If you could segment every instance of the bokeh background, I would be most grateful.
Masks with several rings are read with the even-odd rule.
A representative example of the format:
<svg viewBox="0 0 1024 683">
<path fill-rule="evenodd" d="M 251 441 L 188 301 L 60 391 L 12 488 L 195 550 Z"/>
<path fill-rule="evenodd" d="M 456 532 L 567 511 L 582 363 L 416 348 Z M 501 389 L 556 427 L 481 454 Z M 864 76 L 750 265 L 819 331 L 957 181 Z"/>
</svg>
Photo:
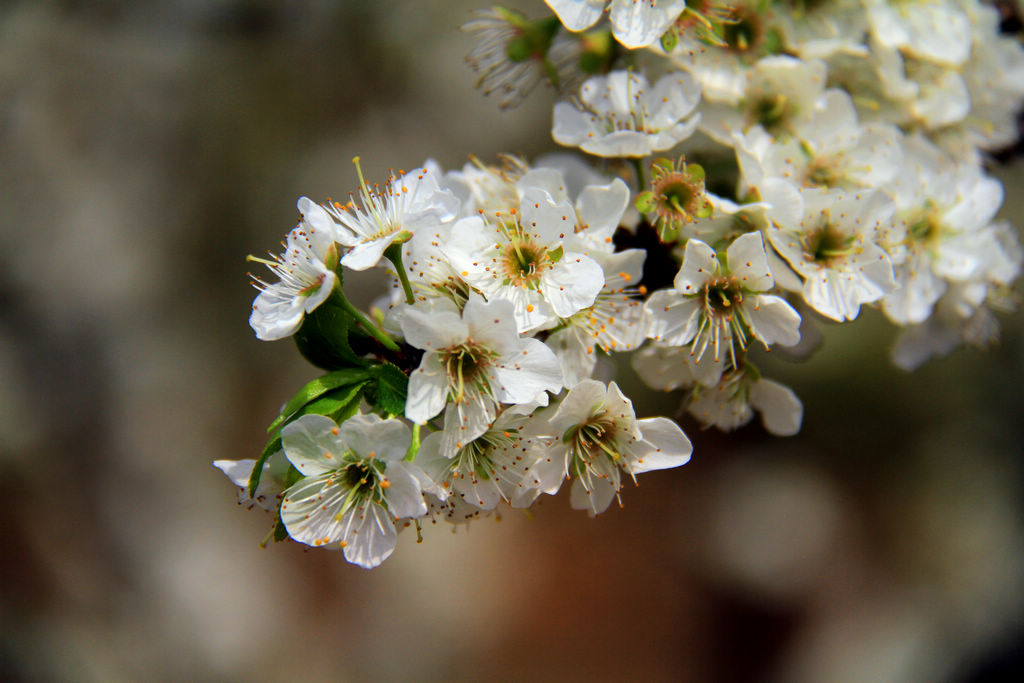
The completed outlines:
<svg viewBox="0 0 1024 683">
<path fill-rule="evenodd" d="M 532 157 L 555 149 L 549 134 L 552 93 L 540 90 L 510 113 L 473 90 L 474 76 L 462 61 L 472 39 L 458 31 L 476 0 L 296 1 L 224 0 L 4 0 L 0 5 L 0 622 L 0 680 L 257 680 L 354 681 L 551 680 L 566 681 L 988 681 L 1021 674 L 1024 635 L 1024 409 L 1024 315 L 1006 315 L 1002 343 L 990 352 L 962 351 L 907 375 L 887 360 L 895 331 L 871 310 L 853 324 L 825 329 L 825 343 L 809 364 L 772 357 L 768 373 L 792 385 L 806 405 L 804 428 L 797 438 L 775 439 L 756 424 L 728 436 L 681 421 L 696 446 L 691 464 L 645 477 L 623 492 L 624 506 L 593 520 L 570 509 L 565 495 L 458 530 L 428 525 L 422 545 L 405 533 L 394 556 L 372 573 L 347 565 L 339 555 L 285 544 L 259 549 L 271 517 L 235 505 L 235 489 L 210 462 L 258 454 L 264 428 L 284 399 L 315 374 L 287 342 L 259 343 L 246 323 L 252 297 L 244 255 L 274 249 L 296 218 L 295 198 L 342 196 L 356 187 L 355 154 L 371 178 L 433 158 L 447 168 L 509 152 Z M 1008 186 L 1004 215 L 1022 222 L 1022 158 L 1009 155 L 996 172 Z M 679 397 L 645 394 L 626 376 L 642 414 L 673 413 Z M 536 0 L 511 4 L 537 16 L 544 6 Z"/>
</svg>

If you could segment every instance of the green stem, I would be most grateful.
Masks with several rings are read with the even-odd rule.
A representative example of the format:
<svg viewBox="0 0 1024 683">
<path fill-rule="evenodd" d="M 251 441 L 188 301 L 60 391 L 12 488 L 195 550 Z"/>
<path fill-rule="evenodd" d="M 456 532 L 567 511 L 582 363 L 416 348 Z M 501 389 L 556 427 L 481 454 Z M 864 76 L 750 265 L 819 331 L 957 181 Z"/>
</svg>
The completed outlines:
<svg viewBox="0 0 1024 683">
<path fill-rule="evenodd" d="M 389 259 L 395 268 L 405 294 L 407 303 L 411 305 L 415 303 L 412 287 L 402 262 L 402 245 L 399 243 L 393 243 L 384 250 L 384 256 Z"/>
<path fill-rule="evenodd" d="M 375 325 L 360 311 L 352 305 L 344 295 L 340 288 L 335 288 L 332 293 L 335 302 L 353 317 L 360 325 L 363 329 L 383 345 L 388 350 L 396 353 L 400 351 L 399 347 L 394 341 Z"/>
<path fill-rule="evenodd" d="M 633 158 L 632 160 L 637 178 L 637 191 L 642 192 L 646 186 L 646 181 L 644 175 L 642 161 L 640 158 Z"/>
<path fill-rule="evenodd" d="M 414 461 L 418 453 L 420 446 L 420 433 L 421 425 L 415 422 L 412 426 L 412 438 L 410 446 L 405 457 L 405 461 Z"/>
</svg>

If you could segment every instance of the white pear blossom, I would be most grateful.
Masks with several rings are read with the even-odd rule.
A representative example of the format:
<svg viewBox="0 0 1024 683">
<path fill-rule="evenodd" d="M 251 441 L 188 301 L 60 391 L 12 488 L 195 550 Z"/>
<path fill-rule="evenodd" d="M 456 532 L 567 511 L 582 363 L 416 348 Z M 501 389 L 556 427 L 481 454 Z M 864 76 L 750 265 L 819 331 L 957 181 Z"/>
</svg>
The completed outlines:
<svg viewBox="0 0 1024 683">
<path fill-rule="evenodd" d="M 319 415 L 305 415 L 283 427 L 281 435 L 283 449 L 288 460 L 304 477 L 284 492 L 281 507 L 281 519 L 292 539 L 316 547 L 343 547 L 346 560 L 367 569 L 378 566 L 393 553 L 397 538 L 395 519 L 422 517 L 427 511 L 419 482 L 404 459 L 411 439 L 408 427 L 398 420 L 384 420 L 374 415 L 355 415 L 339 426 L 332 419 Z"/>
<path fill-rule="evenodd" d="M 430 309 L 419 305 L 409 307 L 399 319 L 407 343 L 425 352 L 418 368 L 410 374 L 405 416 L 414 422 L 425 423 L 447 407 L 441 453 L 450 458 L 472 440 L 484 434 L 495 418 L 498 404 L 547 404 L 547 392 L 558 393 L 564 384 L 557 357 L 539 340 L 521 337 L 516 330 L 513 306 L 509 301 L 500 299 L 488 302 L 472 294 L 461 313 L 453 306 L 446 309 L 443 300 Z"/>
<path fill-rule="evenodd" d="M 1016 35 L 999 35 L 1000 16 L 996 7 L 978 4 L 973 7 L 973 44 L 970 57 L 962 67 L 961 74 L 969 95 L 970 113 L 962 122 L 967 131 L 965 143 L 989 150 L 995 150 L 1012 145 L 1018 138 L 1017 116 L 1024 98 L 1024 47 Z"/>
<path fill-rule="evenodd" d="M 761 414 L 762 423 L 767 431 L 778 436 L 792 436 L 800 430 L 803 413 L 802 403 L 792 390 L 774 381 L 761 378 L 745 367 L 724 375 L 718 383 L 712 386 L 697 385 L 689 398 L 687 411 L 707 426 L 714 426 L 724 431 L 731 431 L 751 422 L 756 411 Z"/>
<path fill-rule="evenodd" d="M 846 189 L 884 187 L 899 172 L 902 159 L 901 132 L 894 125 L 881 123 L 860 126 L 852 99 L 845 91 L 829 89 L 809 120 L 795 124 L 792 137 L 775 141 L 759 124 L 743 134 L 734 132 L 733 142 L 742 172 L 744 186 L 756 188 L 767 178 L 781 178 L 803 187 L 815 186 Z"/>
<path fill-rule="evenodd" d="M 862 304 L 876 302 L 896 287 L 891 259 L 885 250 L 878 244 L 892 228 L 892 217 L 895 207 L 889 197 L 877 190 L 847 193 L 837 190 L 822 190 L 813 188 L 802 191 L 803 211 L 799 224 L 784 224 L 768 232 L 768 238 L 775 249 L 803 279 L 802 295 L 809 305 L 824 316 L 840 322 L 856 318 Z"/>
<path fill-rule="evenodd" d="M 674 280 L 674 289 L 655 292 L 645 304 L 648 326 L 647 335 L 664 344 L 680 346 L 692 343 L 692 351 L 699 359 L 710 348 L 716 360 L 727 357 L 736 365 L 738 355 L 735 347 L 745 350 L 751 337 L 762 342 L 766 348 L 773 344 L 792 345 L 799 341 L 800 316 L 783 298 L 765 293 L 774 287 L 774 279 L 769 269 L 761 232 L 743 234 L 731 244 L 723 258 L 704 242 L 694 239 L 687 241 L 685 260 Z"/>
<path fill-rule="evenodd" d="M 499 216 L 492 222 L 478 216 L 459 220 L 452 229 L 451 240 L 441 248 L 460 277 L 491 300 L 504 299 L 512 303 L 519 332 L 532 331 L 555 322 L 557 317 L 567 317 L 592 304 L 604 283 L 603 271 L 598 263 L 584 253 L 571 250 L 564 240 L 576 230 L 576 212 L 567 200 L 556 202 L 543 190 L 531 188 L 524 193 L 520 210 Z"/>
<path fill-rule="evenodd" d="M 722 144 L 732 145 L 732 134 L 760 125 L 776 139 L 791 135 L 797 126 L 813 118 L 826 87 L 826 64 L 819 60 L 802 60 L 783 55 L 762 58 L 747 73 L 742 94 L 736 102 L 706 100 L 701 105 L 702 124 L 701 130 Z"/>
<path fill-rule="evenodd" d="M 971 46 L 970 24 L 967 16 L 955 0 L 863 0 L 872 34 L 881 46 L 900 49 L 923 59 L 947 66 L 958 66 L 968 58 Z"/>
<path fill-rule="evenodd" d="M 605 284 L 593 305 L 561 320 L 545 342 L 554 351 L 560 360 L 566 386 L 571 387 L 592 375 L 596 362 L 595 347 L 609 354 L 616 351 L 628 351 L 636 348 L 644 341 L 643 308 L 639 298 L 646 290 L 635 287 L 642 279 L 643 263 L 646 254 L 645 250 L 632 249 L 614 253 L 595 252 L 594 257 L 601 265 L 605 274 Z"/>
<path fill-rule="evenodd" d="M 552 136 L 559 144 L 579 147 L 585 152 L 604 157 L 641 157 L 671 148 L 694 133 L 701 117 L 693 113 L 700 99 L 700 87 L 687 72 L 675 72 L 664 75 L 652 87 L 644 75 L 631 71 L 616 71 L 604 76 L 591 77 L 581 86 L 579 98 L 573 103 L 560 102 L 555 105 Z"/>
<path fill-rule="evenodd" d="M 277 340 L 293 335 L 302 324 L 305 315 L 313 311 L 330 296 L 337 279 L 334 271 L 338 263 L 335 226 L 324 210 L 306 197 L 298 199 L 298 208 L 301 215 L 300 222 L 286 237 L 284 253 L 271 260 L 249 258 L 265 263 L 279 278 L 279 282 L 269 284 L 253 276 L 256 287 L 261 290 L 254 302 L 249 322 L 260 340 Z"/>
<path fill-rule="evenodd" d="M 250 507 L 255 506 L 274 513 L 279 509 L 281 495 L 290 465 L 282 450 L 270 454 L 263 464 L 258 486 L 251 497 L 248 491 L 248 485 L 256 461 L 252 459 L 232 460 L 214 460 L 213 465 L 220 470 L 239 488 L 238 495 L 238 504 Z"/>
<path fill-rule="evenodd" d="M 724 357 L 716 360 L 712 354 L 706 354 L 699 358 L 687 348 L 656 343 L 644 347 L 632 357 L 632 367 L 643 382 L 652 389 L 667 392 L 700 384 L 707 386 L 717 385 L 731 360 Z"/>
<path fill-rule="evenodd" d="M 582 31 L 597 23 L 606 7 L 608 7 L 614 35 L 617 41 L 631 49 L 650 46 L 660 39 L 686 7 L 686 0 L 545 0 L 569 31 Z"/>
<path fill-rule="evenodd" d="M 459 210 L 459 201 L 451 192 L 440 187 L 436 171 L 424 167 L 390 178 L 384 190 L 370 189 L 360 175 L 361 185 L 359 199 L 361 206 L 351 199 L 346 205 L 336 202 L 324 206 L 339 224 L 337 228 L 337 241 L 349 249 L 341 259 L 342 265 L 357 271 L 366 270 L 376 265 L 387 248 L 395 241 L 403 242 L 419 229 L 432 227 L 454 219 Z"/>
<path fill-rule="evenodd" d="M 450 507 L 449 498 L 454 498 L 480 510 L 491 510 L 503 501 L 515 507 L 528 507 L 539 494 L 539 482 L 530 471 L 541 459 L 542 442 L 524 435 L 524 426 L 531 418 L 529 412 L 518 411 L 513 407 L 503 411 L 484 433 L 461 447 L 454 455 L 448 456 L 444 453 L 443 434 L 439 432 L 432 433 L 425 438 L 416 457 L 416 463 L 433 483 L 433 488 Z"/>
<path fill-rule="evenodd" d="M 539 22 L 531 22 L 518 12 L 501 7 L 476 11 L 476 18 L 462 25 L 462 30 L 475 34 L 476 42 L 465 60 L 479 76 L 476 86 L 487 95 L 497 93 L 500 107 L 504 109 L 516 106 L 543 80 L 555 80 L 554 84 L 561 88 L 570 87 L 578 78 L 579 71 L 575 67 L 581 50 L 579 41 L 559 31 L 549 36 L 547 26 L 538 26 Z M 545 38 L 550 42 L 536 44 Z"/>
<path fill-rule="evenodd" d="M 621 472 L 633 477 L 643 472 L 680 466 L 689 461 L 693 446 L 680 427 L 670 420 L 660 417 L 637 420 L 630 400 L 624 396 L 614 381 L 607 386 L 595 380 L 584 380 L 568 392 L 550 419 L 550 428 L 554 436 L 554 443 L 549 447 L 553 467 L 548 470 L 543 481 L 547 491 L 557 490 L 565 476 L 572 478 L 571 504 L 574 509 L 585 509 L 593 516 L 606 510 L 621 488 Z"/>
<path fill-rule="evenodd" d="M 882 299 L 883 311 L 895 322 L 902 324 L 923 322 L 931 313 L 934 305 L 946 290 L 949 282 L 967 282 L 983 279 L 988 266 L 1002 250 L 990 224 L 1003 201 L 1003 187 L 998 181 L 984 174 L 980 166 L 969 163 L 956 163 L 935 146 L 920 136 L 913 136 L 905 145 L 907 159 L 899 179 L 890 186 L 898 208 L 898 216 L 907 227 L 902 245 L 906 252 L 894 272 L 900 287 Z"/>
</svg>

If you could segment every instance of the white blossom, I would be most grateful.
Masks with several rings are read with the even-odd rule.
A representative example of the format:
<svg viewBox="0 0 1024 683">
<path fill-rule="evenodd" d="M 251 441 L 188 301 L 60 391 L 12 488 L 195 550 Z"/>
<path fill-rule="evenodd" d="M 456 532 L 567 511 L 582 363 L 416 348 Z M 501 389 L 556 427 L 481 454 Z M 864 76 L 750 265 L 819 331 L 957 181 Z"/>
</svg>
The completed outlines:
<svg viewBox="0 0 1024 683">
<path fill-rule="evenodd" d="M 608 5 L 614 36 L 623 45 L 632 49 L 646 47 L 657 41 L 686 7 L 685 0 L 593 0 L 545 0 L 548 6 L 555 12 L 566 28 L 572 31 L 581 31 L 595 25 Z"/>
<path fill-rule="evenodd" d="M 313 311 L 329 297 L 336 283 L 335 269 L 338 263 L 338 250 L 335 242 L 336 232 L 330 219 L 322 209 L 306 197 L 301 197 L 297 203 L 301 216 L 299 224 L 287 235 L 284 253 L 273 260 L 255 259 L 264 263 L 279 277 L 279 281 L 269 284 L 253 276 L 260 293 L 254 301 L 249 322 L 260 340 L 276 340 L 290 336 L 296 332 L 302 323 L 305 315 Z"/>
<path fill-rule="evenodd" d="M 647 335 L 664 344 L 680 346 L 692 343 L 692 351 L 699 359 L 710 348 L 715 359 L 730 358 L 735 366 L 738 354 L 735 346 L 746 351 L 750 336 L 768 347 L 773 344 L 792 345 L 799 341 L 800 315 L 781 297 L 765 293 L 775 285 L 769 269 L 761 232 L 743 234 L 731 244 L 723 258 L 704 242 L 694 239 L 687 241 L 685 260 L 674 280 L 674 289 L 655 292 L 645 304 L 648 326 Z"/>
<path fill-rule="evenodd" d="M 453 306 L 446 309 L 441 302 L 429 309 L 418 305 L 409 307 L 399 320 L 407 342 L 425 352 L 418 368 L 410 374 L 405 415 L 414 422 L 425 423 L 447 407 L 441 453 L 448 457 L 485 432 L 494 420 L 498 404 L 548 403 L 546 392 L 559 392 L 563 385 L 561 370 L 554 353 L 539 340 L 521 337 L 516 330 L 513 306 L 509 301 L 500 299 L 488 302 L 473 294 L 460 314 Z"/>
<path fill-rule="evenodd" d="M 584 253 L 571 250 L 565 239 L 576 231 L 576 212 L 567 200 L 556 202 L 542 189 L 530 189 L 524 194 L 520 210 L 486 221 L 480 216 L 461 219 L 453 227 L 450 241 L 441 248 L 460 277 L 491 300 L 504 299 L 512 303 L 519 332 L 533 331 L 554 322 L 557 317 L 567 317 L 592 304 L 604 283 L 603 272 L 599 264 Z"/>
<path fill-rule="evenodd" d="M 727 374 L 714 386 L 698 385 L 692 393 L 686 410 L 707 426 L 715 426 L 724 431 L 731 431 L 751 422 L 756 411 L 761 414 L 762 423 L 767 431 L 778 436 L 788 436 L 796 434 L 800 430 L 803 414 L 803 405 L 792 390 L 776 382 L 751 375 L 745 368 Z"/>
<path fill-rule="evenodd" d="M 594 380 L 584 380 L 568 392 L 549 422 L 555 441 L 550 447 L 557 477 L 546 482 L 548 491 L 556 490 L 565 476 L 572 477 L 571 505 L 576 509 L 586 509 L 592 516 L 605 511 L 621 488 L 621 472 L 633 477 L 643 472 L 680 466 L 689 461 L 693 446 L 677 424 L 665 418 L 636 419 L 631 401 L 623 395 L 614 381 L 607 386 Z"/>
<path fill-rule="evenodd" d="M 891 258 L 878 243 L 892 226 L 893 202 L 879 190 L 848 193 L 837 190 L 821 190 L 811 188 L 800 193 L 803 201 L 803 215 L 798 224 L 782 225 L 768 232 L 768 238 L 775 249 L 803 279 L 802 295 L 809 305 L 824 316 L 840 322 L 856 318 L 862 304 L 876 302 L 896 287 Z"/>
<path fill-rule="evenodd" d="M 316 547 L 342 547 L 347 561 L 368 569 L 379 565 L 393 553 L 397 538 L 394 519 L 419 517 L 428 512 L 418 480 L 403 460 L 410 444 L 409 428 L 399 420 L 384 420 L 374 415 L 355 415 L 339 426 L 332 419 L 318 415 L 304 415 L 284 427 L 281 432 L 282 444 L 286 457 L 304 477 L 284 492 L 280 517 L 292 539 Z"/>
<path fill-rule="evenodd" d="M 358 204 L 353 200 L 345 204 L 334 202 L 325 207 L 338 222 L 337 241 L 349 249 L 341 259 L 342 265 L 357 271 L 366 270 L 376 265 L 385 251 L 393 242 L 406 240 L 419 229 L 432 227 L 454 219 L 459 209 L 459 202 L 451 192 L 440 187 L 435 173 L 425 167 L 390 178 L 384 191 L 372 189 L 362 180 Z"/>
<path fill-rule="evenodd" d="M 701 118 L 694 111 L 700 99 L 700 88 L 690 75 L 684 72 L 664 74 L 652 87 L 643 75 L 632 71 L 616 71 L 604 76 L 591 77 L 581 86 L 579 98 L 573 103 L 560 102 L 555 105 L 552 135 L 556 142 L 569 146 L 577 146 L 587 153 L 605 157 L 643 157 L 655 152 L 669 149 L 694 133 Z"/>
</svg>

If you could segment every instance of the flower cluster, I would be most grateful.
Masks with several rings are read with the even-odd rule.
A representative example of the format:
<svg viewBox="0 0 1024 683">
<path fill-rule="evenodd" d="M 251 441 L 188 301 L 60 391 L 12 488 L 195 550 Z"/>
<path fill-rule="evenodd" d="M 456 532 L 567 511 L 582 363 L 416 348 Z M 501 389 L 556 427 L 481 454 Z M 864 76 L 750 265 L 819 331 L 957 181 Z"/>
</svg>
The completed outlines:
<svg viewBox="0 0 1024 683">
<path fill-rule="evenodd" d="M 700 425 L 735 430 L 759 415 L 766 431 L 782 436 L 799 432 L 804 407 L 792 390 L 762 375 L 756 355 L 780 346 L 799 356 L 818 325 L 854 320 L 866 306 L 877 309 L 903 330 L 892 357 L 906 369 L 962 344 L 987 345 L 999 330 L 992 311 L 1013 302 L 1009 292 L 1024 260 L 1016 230 L 996 217 L 1003 189 L 987 172 L 992 152 L 1016 140 L 1016 115 L 1024 98 L 1024 52 L 1017 38 L 999 34 L 996 11 L 973 0 L 831 0 L 801 3 L 548 0 L 555 15 L 533 20 L 501 7 L 481 13 L 465 27 L 478 41 L 469 59 L 485 91 L 512 107 L 545 78 L 562 95 L 553 112 L 552 138 L 596 159 L 557 154 L 532 162 L 513 157 L 446 170 L 431 161 L 373 187 L 363 179 L 348 203 L 299 199 L 299 224 L 287 235 L 284 253 L 264 260 L 278 281 L 261 281 L 249 322 L 261 340 L 293 337 L 302 355 L 326 372 L 299 390 L 269 427 L 270 441 L 258 459 L 214 463 L 241 488 L 240 500 L 275 513 L 274 539 L 343 550 L 347 561 L 370 569 L 393 553 L 398 532 L 425 519 L 460 523 L 493 513 L 499 506 L 526 507 L 568 485 L 570 505 L 597 516 L 620 497 L 625 477 L 686 464 L 692 446 L 678 423 L 666 417 L 640 418 L 615 381 L 600 381 L 629 366 L 654 390 L 685 390 L 682 407 Z M 367 313 L 345 296 L 344 272 L 386 269 L 395 284 Z M 611 362 L 624 352 L 631 364 Z"/>
</svg>

